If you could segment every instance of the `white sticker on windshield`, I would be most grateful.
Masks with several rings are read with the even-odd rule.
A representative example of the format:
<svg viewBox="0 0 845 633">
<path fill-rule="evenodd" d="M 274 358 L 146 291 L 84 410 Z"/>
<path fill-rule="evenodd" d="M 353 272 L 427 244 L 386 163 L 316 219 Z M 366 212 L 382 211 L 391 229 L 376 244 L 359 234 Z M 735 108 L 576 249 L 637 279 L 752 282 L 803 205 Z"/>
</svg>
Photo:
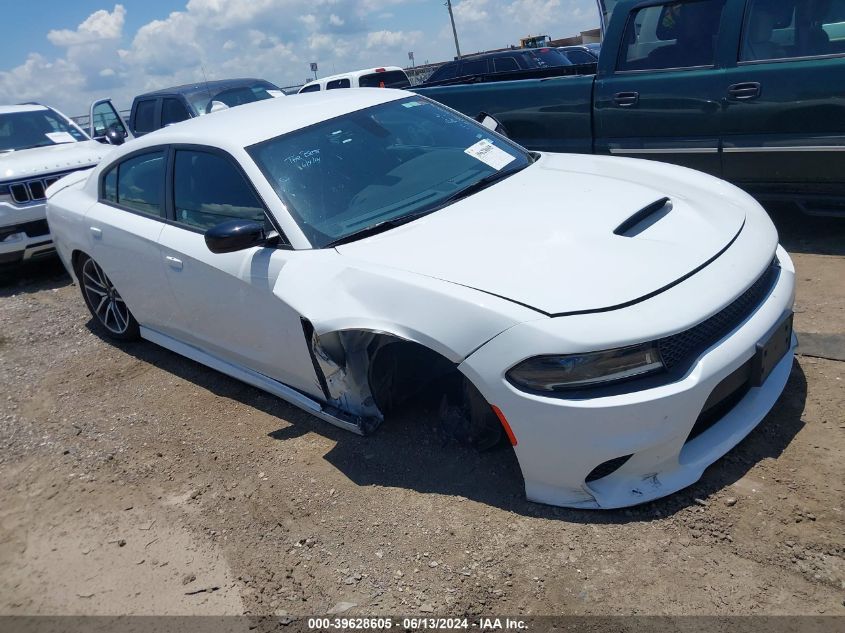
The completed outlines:
<svg viewBox="0 0 845 633">
<path fill-rule="evenodd" d="M 55 143 L 71 143 L 75 142 L 75 138 L 71 134 L 67 132 L 53 132 L 49 133 L 44 133 L 47 138 Z"/>
<path fill-rule="evenodd" d="M 495 146 L 492 142 L 486 139 L 485 138 L 464 150 L 465 153 L 483 162 L 496 170 L 500 170 L 506 165 L 513 161 L 516 157 Z"/>
<path fill-rule="evenodd" d="M 402 107 L 409 108 L 420 106 L 425 102 L 417 101 L 408 101 L 401 104 L 404 106 Z"/>
</svg>

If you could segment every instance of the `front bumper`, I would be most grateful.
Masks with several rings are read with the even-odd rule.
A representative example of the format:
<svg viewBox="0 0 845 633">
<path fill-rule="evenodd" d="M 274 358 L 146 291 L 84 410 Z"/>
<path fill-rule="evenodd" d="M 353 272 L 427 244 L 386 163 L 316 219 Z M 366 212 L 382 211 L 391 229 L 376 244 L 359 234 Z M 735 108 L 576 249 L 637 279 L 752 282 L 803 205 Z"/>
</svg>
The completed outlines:
<svg viewBox="0 0 845 633">
<path fill-rule="evenodd" d="M 518 390 L 505 379 L 504 372 L 521 358 L 513 350 L 525 349 L 528 339 L 551 335 L 564 342 L 574 319 L 588 319 L 595 331 L 602 331 L 602 321 L 620 318 L 609 313 L 551 319 L 518 326 L 498 336 L 465 360 L 460 367 L 492 404 L 502 411 L 518 440 L 515 449 L 525 481 L 526 494 L 531 500 L 554 505 L 585 508 L 619 508 L 653 500 L 689 486 L 700 478 L 704 470 L 744 438 L 767 414 L 785 387 L 791 368 L 795 341 L 761 385 L 736 394 L 738 401 L 704 429 L 690 435 L 711 394 L 725 379 L 741 370 L 755 354 L 756 346 L 792 306 L 794 298 L 794 269 L 787 253 L 778 247 L 781 270 L 776 283 L 761 304 L 734 330 L 706 350 L 679 380 L 652 388 L 616 395 L 577 400 L 530 394 Z M 683 300 L 683 284 L 663 296 L 622 310 L 632 322 L 645 321 L 671 309 L 671 300 Z M 629 459 L 606 476 L 586 481 L 597 466 L 629 455 Z"/>
<path fill-rule="evenodd" d="M 46 220 L 46 205 L 42 203 L 23 206 L 17 206 L 4 202 L 0 202 L 0 265 L 11 265 L 53 254 L 55 250 Z"/>
</svg>

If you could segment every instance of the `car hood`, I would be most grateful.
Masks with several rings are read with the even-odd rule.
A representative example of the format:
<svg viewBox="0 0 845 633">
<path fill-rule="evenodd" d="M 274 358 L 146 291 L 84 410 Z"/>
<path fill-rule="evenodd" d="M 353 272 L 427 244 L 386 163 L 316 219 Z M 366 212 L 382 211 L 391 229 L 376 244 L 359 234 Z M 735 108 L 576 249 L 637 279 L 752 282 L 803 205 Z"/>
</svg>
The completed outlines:
<svg viewBox="0 0 845 633">
<path fill-rule="evenodd" d="M 0 181 L 15 180 L 45 174 L 79 169 L 96 165 L 114 147 L 91 140 L 71 143 L 65 143 L 43 147 L 29 149 L 0 154 Z"/>
<path fill-rule="evenodd" d="M 731 185 L 696 171 L 650 161 L 589 156 L 544 154 L 536 163 L 516 174 L 428 216 L 377 235 L 336 248 L 343 255 L 377 266 L 399 269 L 466 286 L 522 304 L 550 315 L 599 310 L 622 306 L 660 292 L 704 266 L 726 249 L 743 228 L 749 197 Z M 633 216 L 652 205 L 657 209 L 638 224 Z M 625 230 L 626 221 L 635 225 Z"/>
</svg>

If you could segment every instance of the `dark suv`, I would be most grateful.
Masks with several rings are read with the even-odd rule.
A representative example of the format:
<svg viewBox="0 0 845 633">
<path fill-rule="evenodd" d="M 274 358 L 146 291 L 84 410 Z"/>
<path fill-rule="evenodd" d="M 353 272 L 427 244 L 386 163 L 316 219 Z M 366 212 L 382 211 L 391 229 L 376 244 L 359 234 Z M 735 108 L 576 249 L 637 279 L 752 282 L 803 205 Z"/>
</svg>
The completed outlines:
<svg viewBox="0 0 845 633">
<path fill-rule="evenodd" d="M 580 71 L 575 66 L 562 52 L 554 48 L 536 48 L 532 49 L 517 49 L 467 56 L 440 66 L 426 81 L 423 86 L 428 86 L 542 77 L 569 74 L 576 74 Z"/>
<path fill-rule="evenodd" d="M 259 100 L 268 99 L 281 94 L 281 90 L 272 83 L 260 79 L 250 78 L 243 78 L 188 84 L 155 91 L 136 96 L 132 105 L 130 117 L 130 126 L 137 137 L 177 122 L 212 112 L 218 102 L 228 108 Z"/>
</svg>

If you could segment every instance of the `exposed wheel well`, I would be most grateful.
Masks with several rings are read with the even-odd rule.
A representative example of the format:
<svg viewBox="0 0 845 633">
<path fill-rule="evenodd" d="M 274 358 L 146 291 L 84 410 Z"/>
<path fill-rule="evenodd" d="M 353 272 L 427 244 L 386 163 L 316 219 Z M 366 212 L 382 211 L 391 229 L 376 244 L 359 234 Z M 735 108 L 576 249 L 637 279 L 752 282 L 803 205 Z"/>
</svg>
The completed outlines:
<svg viewBox="0 0 845 633">
<path fill-rule="evenodd" d="M 77 249 L 77 250 L 72 251 L 71 258 L 71 264 L 74 271 L 76 273 L 78 272 L 79 264 L 81 257 L 84 256 L 88 257 L 87 254 L 82 251 Z"/>
<path fill-rule="evenodd" d="M 421 344 L 389 334 L 357 330 L 344 330 L 310 337 L 318 369 L 323 372 L 327 398 L 339 408 L 352 414 L 377 417 L 367 430 L 373 430 L 383 419 L 399 412 L 404 405 L 414 404 L 438 411 L 439 422 L 442 429 L 457 440 L 483 448 L 488 448 L 498 443 L 503 437 L 502 427 L 490 406 L 475 386 L 457 369 L 457 365 L 439 353 Z"/>
</svg>

